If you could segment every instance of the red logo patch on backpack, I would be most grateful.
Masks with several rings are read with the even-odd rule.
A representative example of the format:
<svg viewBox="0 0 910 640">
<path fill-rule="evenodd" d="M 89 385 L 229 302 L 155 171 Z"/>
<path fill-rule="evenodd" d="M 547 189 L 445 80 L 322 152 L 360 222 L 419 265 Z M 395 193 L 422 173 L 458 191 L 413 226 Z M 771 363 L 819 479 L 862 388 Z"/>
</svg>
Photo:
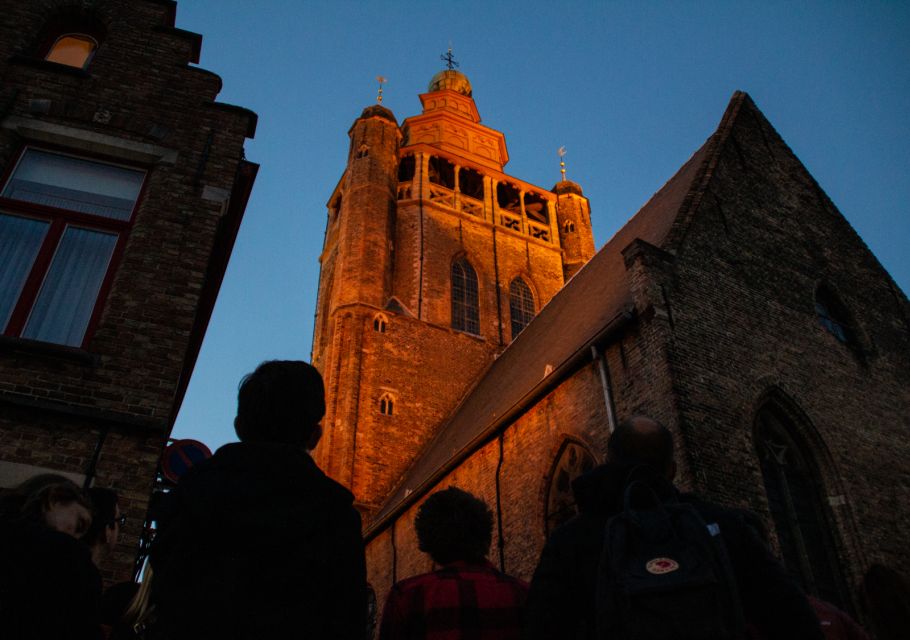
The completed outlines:
<svg viewBox="0 0 910 640">
<path fill-rule="evenodd" d="M 660 557 L 650 560 L 646 565 L 646 570 L 653 575 L 661 575 L 673 572 L 679 569 L 679 564 L 673 559 L 665 557 Z"/>
</svg>

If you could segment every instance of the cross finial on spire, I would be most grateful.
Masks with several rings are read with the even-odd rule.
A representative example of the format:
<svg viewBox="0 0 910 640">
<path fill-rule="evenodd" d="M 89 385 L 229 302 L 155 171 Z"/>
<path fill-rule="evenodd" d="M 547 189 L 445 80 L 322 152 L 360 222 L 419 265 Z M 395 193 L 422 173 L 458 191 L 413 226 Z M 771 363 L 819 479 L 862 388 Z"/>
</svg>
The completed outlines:
<svg viewBox="0 0 910 640">
<path fill-rule="evenodd" d="M 566 180 L 566 167 L 565 163 L 564 158 L 566 154 L 566 150 L 565 146 L 561 146 L 558 151 L 558 153 L 560 160 L 560 169 L 562 182 Z"/>
<path fill-rule="evenodd" d="M 382 103 L 383 84 L 388 82 L 387 78 L 383 76 L 379 75 L 379 76 L 375 77 L 379 84 L 377 99 L 377 103 L 381 105 Z"/>
<path fill-rule="evenodd" d="M 448 70 L 452 70 L 459 66 L 459 63 L 455 59 L 452 52 L 452 47 L 450 45 L 446 54 L 441 55 L 440 59 L 446 62 Z"/>
</svg>

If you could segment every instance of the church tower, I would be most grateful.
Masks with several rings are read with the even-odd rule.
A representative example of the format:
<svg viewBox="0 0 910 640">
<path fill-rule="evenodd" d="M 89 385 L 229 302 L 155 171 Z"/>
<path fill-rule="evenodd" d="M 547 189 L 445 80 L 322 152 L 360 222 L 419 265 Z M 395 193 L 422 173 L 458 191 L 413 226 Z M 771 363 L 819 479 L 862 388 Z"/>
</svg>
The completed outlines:
<svg viewBox="0 0 910 640">
<path fill-rule="evenodd" d="M 313 346 L 313 361 L 326 379 L 327 397 L 324 438 L 313 455 L 330 476 L 352 489 L 367 520 L 393 490 L 408 467 L 485 368 L 510 343 L 594 251 L 588 204 L 577 184 L 563 181 L 551 192 L 503 173 L 509 158 L 503 133 L 482 125 L 467 76 L 451 68 L 436 74 L 421 99 L 422 113 L 398 123 L 392 112 L 378 104 L 365 109 L 349 130 L 350 147 L 346 169 L 329 201 Z"/>
</svg>

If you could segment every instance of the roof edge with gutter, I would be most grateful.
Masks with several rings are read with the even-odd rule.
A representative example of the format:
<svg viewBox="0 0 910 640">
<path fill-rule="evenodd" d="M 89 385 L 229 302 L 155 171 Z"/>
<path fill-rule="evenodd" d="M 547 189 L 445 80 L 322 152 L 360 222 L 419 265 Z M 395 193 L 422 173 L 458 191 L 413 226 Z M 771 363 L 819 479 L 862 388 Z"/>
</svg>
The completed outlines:
<svg viewBox="0 0 910 640">
<path fill-rule="evenodd" d="M 524 415 L 538 400 L 558 386 L 590 360 L 591 346 L 604 347 L 616 340 L 637 317 L 633 309 L 627 308 L 615 316 L 550 374 L 531 389 L 507 411 L 493 421 L 477 436 L 451 457 L 423 482 L 385 512 L 381 511 L 379 516 L 364 532 L 364 542 L 368 543 L 380 534 L 406 510 L 469 457 Z M 396 496 L 401 484 L 391 493 Z M 438 432 L 442 433 L 446 430 L 444 425 Z M 458 408 L 451 415 L 457 414 Z"/>
</svg>

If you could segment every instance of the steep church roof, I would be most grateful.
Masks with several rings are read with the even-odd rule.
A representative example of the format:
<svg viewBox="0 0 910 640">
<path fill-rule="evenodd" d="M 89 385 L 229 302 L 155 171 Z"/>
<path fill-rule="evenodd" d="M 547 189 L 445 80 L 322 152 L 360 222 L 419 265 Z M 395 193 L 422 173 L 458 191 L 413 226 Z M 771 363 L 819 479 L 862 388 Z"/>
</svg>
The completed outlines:
<svg viewBox="0 0 910 640">
<path fill-rule="evenodd" d="M 677 239 L 681 237 L 707 186 L 721 150 L 743 105 L 747 105 L 762 117 L 746 93 L 735 92 L 717 130 L 678 171 L 604 246 L 552 299 L 491 365 L 452 413 L 444 425 L 416 459 L 367 531 L 368 539 L 377 533 L 399 512 L 421 496 L 469 455 L 492 438 L 526 409 L 532 401 L 551 388 L 583 358 L 590 362 L 590 349 L 632 316 L 632 295 L 622 251 L 637 239 L 672 252 Z"/>
</svg>

